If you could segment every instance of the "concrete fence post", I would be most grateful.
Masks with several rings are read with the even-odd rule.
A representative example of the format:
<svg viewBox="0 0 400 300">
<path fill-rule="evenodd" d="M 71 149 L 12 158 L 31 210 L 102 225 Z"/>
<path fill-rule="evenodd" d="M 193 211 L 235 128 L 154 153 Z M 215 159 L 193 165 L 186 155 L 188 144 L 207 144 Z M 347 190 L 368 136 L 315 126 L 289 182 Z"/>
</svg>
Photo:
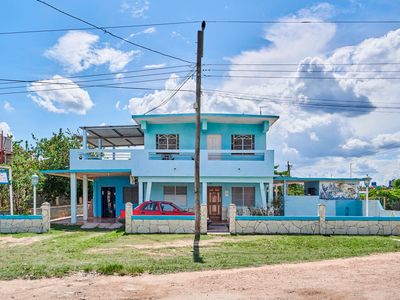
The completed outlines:
<svg viewBox="0 0 400 300">
<path fill-rule="evenodd" d="M 318 207 L 319 222 L 320 226 L 320 234 L 326 234 L 326 206 L 323 204 L 319 204 Z"/>
<path fill-rule="evenodd" d="M 202 204 L 201 207 L 201 221 L 200 230 L 201 234 L 207 234 L 207 221 L 208 215 L 207 208 L 207 204 Z"/>
<path fill-rule="evenodd" d="M 129 202 L 125 204 L 125 232 L 128 233 L 132 233 L 132 203 Z"/>
<path fill-rule="evenodd" d="M 234 204 L 230 204 L 229 209 L 229 232 L 232 234 L 236 234 L 236 205 Z"/>
<path fill-rule="evenodd" d="M 47 232 L 51 229 L 50 228 L 51 210 L 50 205 L 48 202 L 44 202 L 41 206 L 42 222 L 42 228 L 43 232 Z"/>
</svg>

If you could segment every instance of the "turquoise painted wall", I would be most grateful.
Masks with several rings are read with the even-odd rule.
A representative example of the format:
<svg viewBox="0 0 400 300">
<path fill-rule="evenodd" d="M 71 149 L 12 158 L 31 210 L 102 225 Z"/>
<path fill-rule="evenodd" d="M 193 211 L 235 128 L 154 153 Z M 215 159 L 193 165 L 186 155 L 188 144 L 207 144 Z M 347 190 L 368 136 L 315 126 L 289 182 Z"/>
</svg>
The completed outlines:
<svg viewBox="0 0 400 300">
<path fill-rule="evenodd" d="M 362 201 L 360 200 L 336 200 L 336 216 L 362 216 L 363 214 L 363 210 Z"/>
<path fill-rule="evenodd" d="M 129 177 L 102 177 L 94 180 L 94 217 L 101 217 L 102 213 L 101 192 L 102 187 L 116 187 L 116 215 L 118 218 L 120 214 L 120 210 L 124 209 L 123 196 L 123 187 L 130 187 L 130 182 Z"/>
<path fill-rule="evenodd" d="M 250 187 L 255 187 L 256 193 L 256 206 L 261 207 L 262 205 L 261 195 L 260 191 L 259 184 L 245 183 L 227 183 L 209 182 L 208 186 L 222 186 L 222 204 L 225 208 L 231 204 L 232 191 L 232 187 L 247 187 L 252 186 Z M 175 185 L 180 186 L 187 186 L 187 204 L 184 208 L 194 208 L 194 185 L 190 183 L 165 183 L 153 182 L 152 185 L 151 200 L 159 201 L 163 201 L 163 186 L 173 186 Z M 200 193 L 200 198 L 202 202 L 202 193 Z"/>
<path fill-rule="evenodd" d="M 231 150 L 231 134 L 255 134 L 255 150 L 266 150 L 266 135 L 263 131 L 263 125 L 259 124 L 236 124 L 214 123 L 207 123 L 207 130 L 201 132 L 201 149 L 207 149 L 207 134 L 222 134 L 222 150 Z M 145 142 L 145 149 L 156 149 L 156 134 L 179 134 L 179 139 L 180 149 L 194 149 L 195 125 L 194 123 L 181 123 L 179 124 L 147 124 L 144 140 Z"/>
<path fill-rule="evenodd" d="M 319 199 L 319 196 L 287 196 L 285 200 L 285 207 L 284 211 L 285 216 L 313 216 L 317 215 L 318 208 L 318 204 L 324 204 L 326 207 L 326 216 L 362 216 L 362 200 L 327 200 Z"/>
</svg>

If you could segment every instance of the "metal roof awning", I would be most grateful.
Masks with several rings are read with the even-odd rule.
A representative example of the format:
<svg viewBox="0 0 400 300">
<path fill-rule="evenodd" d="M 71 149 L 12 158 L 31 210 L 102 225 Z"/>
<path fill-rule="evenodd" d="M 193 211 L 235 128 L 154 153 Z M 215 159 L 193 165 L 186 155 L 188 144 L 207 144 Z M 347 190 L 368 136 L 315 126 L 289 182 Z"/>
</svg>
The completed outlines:
<svg viewBox="0 0 400 300">
<path fill-rule="evenodd" d="M 87 126 L 79 127 L 87 132 L 87 140 L 90 145 L 97 147 L 98 145 L 98 140 L 102 138 L 102 147 L 121 147 L 140 146 L 144 146 L 144 134 L 139 125 L 120 125 L 116 126 Z M 82 139 L 82 135 L 80 138 Z"/>
<path fill-rule="evenodd" d="M 87 175 L 89 179 L 93 179 L 101 177 L 106 177 L 125 176 L 129 176 L 131 175 L 131 171 L 130 169 L 126 169 L 104 170 L 72 170 L 67 169 L 63 170 L 42 170 L 40 171 L 42 174 L 56 176 L 69 178 L 71 173 L 76 173 L 78 179 L 83 179 L 83 175 Z"/>
</svg>

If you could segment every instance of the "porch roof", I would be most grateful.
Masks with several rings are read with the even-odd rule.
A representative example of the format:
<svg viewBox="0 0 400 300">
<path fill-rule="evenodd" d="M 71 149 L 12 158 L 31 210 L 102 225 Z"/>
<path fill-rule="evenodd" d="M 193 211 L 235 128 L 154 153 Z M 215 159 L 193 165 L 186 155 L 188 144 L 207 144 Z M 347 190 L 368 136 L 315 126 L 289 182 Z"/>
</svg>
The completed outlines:
<svg viewBox="0 0 400 300">
<path fill-rule="evenodd" d="M 67 169 L 63 170 L 41 170 L 40 172 L 43 174 L 49 175 L 69 178 L 71 173 L 76 173 L 78 179 L 83 179 L 83 175 L 87 175 L 89 179 L 93 179 L 101 177 L 106 177 L 125 176 L 129 176 L 131 175 L 131 171 L 130 169 L 126 169 L 104 170 L 74 170 Z"/>
<path fill-rule="evenodd" d="M 114 126 L 85 126 L 79 127 L 88 133 L 87 138 L 88 143 L 93 146 L 97 147 L 99 139 L 102 139 L 102 147 L 121 147 L 140 146 L 144 146 L 144 134 L 139 125 L 118 125 Z M 82 135 L 80 138 L 82 139 Z"/>
</svg>

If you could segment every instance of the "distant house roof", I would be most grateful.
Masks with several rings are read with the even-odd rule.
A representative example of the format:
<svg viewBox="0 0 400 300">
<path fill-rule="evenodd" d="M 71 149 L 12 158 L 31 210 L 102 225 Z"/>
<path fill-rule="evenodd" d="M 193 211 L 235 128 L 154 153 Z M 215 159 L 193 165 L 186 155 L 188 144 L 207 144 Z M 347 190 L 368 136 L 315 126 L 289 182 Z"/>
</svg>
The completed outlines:
<svg viewBox="0 0 400 300">
<path fill-rule="evenodd" d="M 118 125 L 116 126 L 84 126 L 79 128 L 85 130 L 88 134 L 87 139 L 89 144 L 97 148 L 98 143 L 98 139 L 102 138 L 102 147 L 119 147 L 140 146 L 144 146 L 144 136 L 143 132 L 140 128 L 140 125 Z"/>
<path fill-rule="evenodd" d="M 260 124 L 268 120 L 271 127 L 279 118 L 279 116 L 273 115 L 266 115 L 244 114 L 235 114 L 213 113 L 201 113 L 201 119 L 205 119 L 209 122 L 224 123 L 251 124 Z M 138 124 L 142 121 L 146 121 L 151 124 L 182 123 L 194 123 L 196 115 L 195 113 L 184 113 L 180 114 L 160 114 L 138 115 L 133 115 L 132 117 L 134 121 Z"/>
<path fill-rule="evenodd" d="M 340 178 L 320 177 L 295 177 L 279 176 L 275 176 L 274 179 L 276 181 L 298 182 L 313 181 L 340 181 L 357 182 L 362 181 L 365 179 L 363 178 Z"/>
</svg>

